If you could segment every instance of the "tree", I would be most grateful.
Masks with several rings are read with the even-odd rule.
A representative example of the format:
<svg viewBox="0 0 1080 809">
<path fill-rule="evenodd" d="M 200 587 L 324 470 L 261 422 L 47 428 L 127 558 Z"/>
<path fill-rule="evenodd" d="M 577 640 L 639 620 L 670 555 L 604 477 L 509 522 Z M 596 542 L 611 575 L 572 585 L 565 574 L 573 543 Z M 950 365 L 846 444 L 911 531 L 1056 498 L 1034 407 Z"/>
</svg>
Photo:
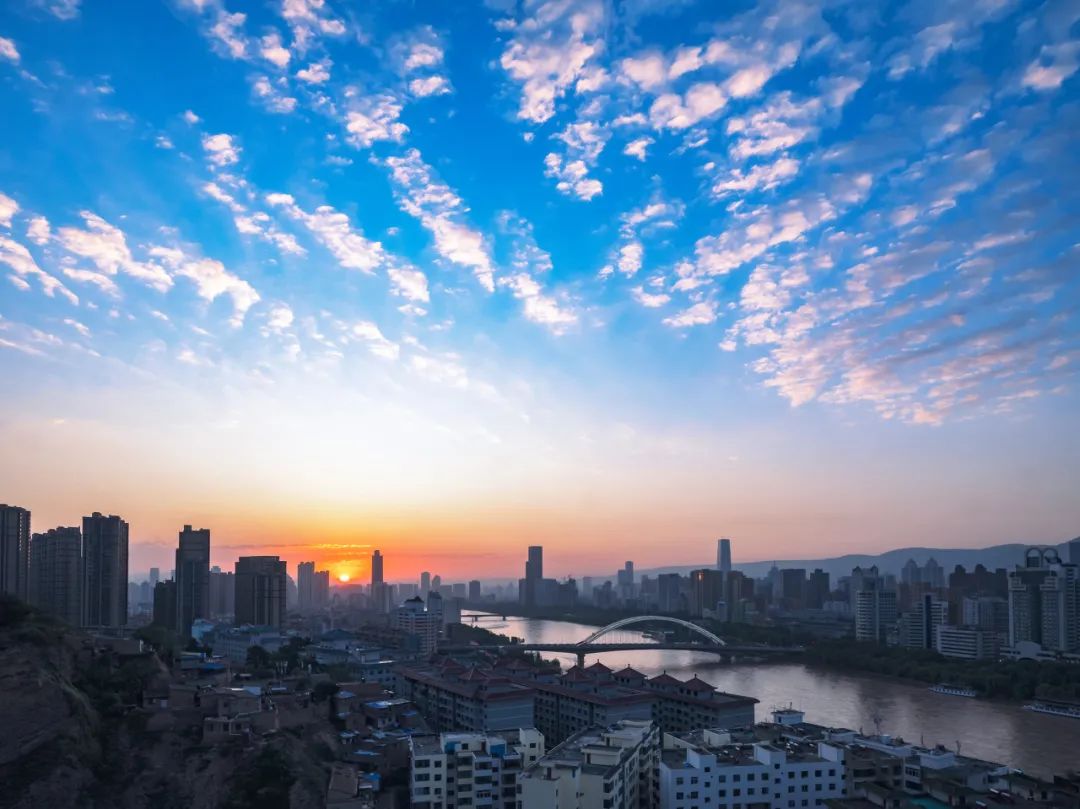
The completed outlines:
<svg viewBox="0 0 1080 809">
<path fill-rule="evenodd" d="M 249 669 L 267 669 L 272 667 L 273 661 L 269 652 L 263 646 L 253 645 L 247 649 L 246 664 Z"/>
</svg>

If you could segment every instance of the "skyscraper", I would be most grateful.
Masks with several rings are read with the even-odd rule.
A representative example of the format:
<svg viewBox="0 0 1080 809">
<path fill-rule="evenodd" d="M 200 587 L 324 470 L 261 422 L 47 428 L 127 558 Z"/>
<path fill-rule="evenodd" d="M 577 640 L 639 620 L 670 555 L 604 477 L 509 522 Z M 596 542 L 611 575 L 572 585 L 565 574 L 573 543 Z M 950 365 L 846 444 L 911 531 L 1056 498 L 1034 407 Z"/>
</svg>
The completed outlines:
<svg viewBox="0 0 1080 809">
<path fill-rule="evenodd" d="M 300 562 L 297 567 L 298 609 L 303 613 L 311 610 L 315 605 L 315 564 L 312 560 L 308 562 Z"/>
<path fill-rule="evenodd" d="M 328 570 L 315 571 L 314 577 L 313 594 L 314 603 L 320 608 L 330 603 L 330 590 L 329 588 L 330 574 Z"/>
<path fill-rule="evenodd" d="M 91 516 L 83 518 L 83 555 L 82 559 L 83 625 L 90 627 L 115 627 L 127 625 L 127 594 L 129 525 L 117 515 L 106 516 L 96 511 Z"/>
<path fill-rule="evenodd" d="M 28 600 L 36 606 L 73 626 L 80 625 L 82 610 L 82 595 L 80 574 L 82 551 L 81 533 L 79 527 L 59 527 L 44 533 L 34 534 L 31 539 L 28 593 Z"/>
<path fill-rule="evenodd" d="M 25 600 L 28 593 L 30 534 L 30 511 L 16 506 L 0 505 L 0 593 L 9 594 Z"/>
<path fill-rule="evenodd" d="M 538 590 L 543 577 L 543 546 L 529 546 L 525 570 L 525 576 L 521 587 L 520 600 L 528 607 L 536 606 L 538 602 Z"/>
<path fill-rule="evenodd" d="M 283 625 L 286 608 L 286 563 L 275 556 L 239 557 L 235 567 L 235 621 L 237 625 L 269 626 L 279 628 Z"/>
<path fill-rule="evenodd" d="M 884 643 L 891 628 L 895 625 L 897 618 L 897 595 L 894 589 L 888 586 L 886 579 L 878 575 L 878 571 L 876 566 L 867 569 L 855 568 L 852 574 L 855 621 L 855 632 L 857 641 Z"/>
<path fill-rule="evenodd" d="M 422 595 L 426 597 L 426 593 L 430 591 L 431 587 L 431 574 L 427 571 L 421 572 L 420 581 L 420 591 Z"/>
<path fill-rule="evenodd" d="M 210 618 L 217 618 L 234 615 L 235 609 L 235 584 L 233 572 L 223 572 L 219 566 L 213 566 L 210 571 L 209 578 L 210 608 Z"/>
<path fill-rule="evenodd" d="M 1080 652 L 1080 569 L 1076 565 L 1062 563 L 1055 548 L 1031 547 L 1025 553 L 1025 563 L 1009 574 L 1009 637 L 1011 646 L 1018 651 L 1021 643 L 1033 644 L 1037 648 L 1058 652 Z"/>
<path fill-rule="evenodd" d="M 161 580 L 160 575 L 160 569 L 156 567 L 151 567 L 149 570 L 149 577 L 148 579 L 151 590 L 155 587 L 157 583 Z"/>
<path fill-rule="evenodd" d="M 175 577 L 177 594 L 177 630 L 184 637 L 189 636 L 192 624 L 196 619 L 210 618 L 209 588 L 210 529 L 193 529 L 191 525 L 185 525 L 180 533 L 176 559 Z"/>
<path fill-rule="evenodd" d="M 383 557 L 380 550 L 376 549 L 373 554 L 371 562 L 371 581 L 372 585 L 383 583 Z"/>
<path fill-rule="evenodd" d="M 727 538 L 718 539 L 717 552 L 717 567 L 721 572 L 726 573 L 731 572 L 731 540 Z"/>
</svg>

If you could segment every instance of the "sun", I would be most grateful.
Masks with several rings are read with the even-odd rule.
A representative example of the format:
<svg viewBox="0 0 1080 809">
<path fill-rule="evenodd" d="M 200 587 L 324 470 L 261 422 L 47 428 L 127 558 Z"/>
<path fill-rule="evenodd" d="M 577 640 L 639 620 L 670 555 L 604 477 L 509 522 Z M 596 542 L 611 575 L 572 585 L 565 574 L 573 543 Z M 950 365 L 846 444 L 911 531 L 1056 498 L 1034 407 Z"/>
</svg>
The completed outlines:
<svg viewBox="0 0 1080 809">
<path fill-rule="evenodd" d="M 350 581 L 350 577 L 347 573 L 343 573 L 338 576 L 339 581 L 342 583 L 346 583 Z"/>
</svg>

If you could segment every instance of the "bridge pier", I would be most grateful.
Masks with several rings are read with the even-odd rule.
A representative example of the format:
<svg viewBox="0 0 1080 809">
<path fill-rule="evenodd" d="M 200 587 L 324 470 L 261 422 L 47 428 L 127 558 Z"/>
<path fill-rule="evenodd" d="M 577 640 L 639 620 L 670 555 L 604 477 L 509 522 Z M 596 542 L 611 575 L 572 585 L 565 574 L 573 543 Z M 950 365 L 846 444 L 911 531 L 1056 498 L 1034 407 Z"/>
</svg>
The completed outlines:
<svg viewBox="0 0 1080 809">
<path fill-rule="evenodd" d="M 577 652 L 577 666 L 584 669 L 585 663 L 585 652 Z"/>
</svg>

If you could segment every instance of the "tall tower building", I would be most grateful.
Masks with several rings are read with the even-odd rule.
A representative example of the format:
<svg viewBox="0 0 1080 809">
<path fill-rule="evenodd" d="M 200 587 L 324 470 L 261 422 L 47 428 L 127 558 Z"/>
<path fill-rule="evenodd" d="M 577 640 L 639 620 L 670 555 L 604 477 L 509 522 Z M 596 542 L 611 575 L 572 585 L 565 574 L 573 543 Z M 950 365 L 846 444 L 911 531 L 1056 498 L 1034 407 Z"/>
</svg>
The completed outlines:
<svg viewBox="0 0 1080 809">
<path fill-rule="evenodd" d="M 421 572 L 420 581 L 420 591 L 422 595 L 426 597 L 426 593 L 430 591 L 431 587 L 431 574 L 427 571 Z"/>
<path fill-rule="evenodd" d="M 117 515 L 106 516 L 96 511 L 91 516 L 83 518 L 83 545 L 82 568 L 83 614 L 82 625 L 90 627 L 117 627 L 127 625 L 127 597 L 129 525 Z"/>
<path fill-rule="evenodd" d="M 732 570 L 731 561 L 731 540 L 727 538 L 718 539 L 717 548 L 717 569 L 724 573 L 728 573 Z"/>
<path fill-rule="evenodd" d="M 855 568 L 852 575 L 853 582 L 858 582 L 857 587 L 853 592 L 856 641 L 883 643 L 887 640 L 889 631 L 895 626 L 897 619 L 897 593 L 888 584 L 885 578 L 879 576 L 876 566 L 865 570 Z"/>
<path fill-rule="evenodd" d="M 191 525 L 185 525 L 179 535 L 179 541 L 176 557 L 175 577 L 177 596 L 177 630 L 184 637 L 189 636 L 192 624 L 196 619 L 205 619 L 210 617 L 209 581 L 210 539 L 210 529 L 193 529 Z"/>
<path fill-rule="evenodd" d="M 371 562 L 371 585 L 382 584 L 384 580 L 383 573 L 383 557 L 380 550 L 376 549 L 373 554 Z"/>
<path fill-rule="evenodd" d="M 235 567 L 235 620 L 237 625 L 271 626 L 278 629 L 283 625 L 286 608 L 286 563 L 275 556 L 239 557 Z"/>
<path fill-rule="evenodd" d="M 13 595 L 25 601 L 28 593 L 30 534 L 30 511 L 16 506 L 0 505 L 0 593 Z"/>
<path fill-rule="evenodd" d="M 155 587 L 157 583 L 161 580 L 160 575 L 160 569 L 156 567 L 151 567 L 149 570 L 149 577 L 148 579 L 151 590 Z"/>
<path fill-rule="evenodd" d="M 313 597 L 315 605 L 321 608 L 330 603 L 330 591 L 329 587 L 330 575 L 329 570 L 321 570 L 314 573 Z"/>
<path fill-rule="evenodd" d="M 315 564 L 312 560 L 308 562 L 300 562 L 297 567 L 298 609 L 303 613 L 311 610 L 315 605 Z"/>
<path fill-rule="evenodd" d="M 31 540 L 28 594 L 29 602 L 73 626 L 80 625 L 82 609 L 82 594 L 80 573 L 82 552 L 82 539 L 79 527 L 61 527 L 33 535 Z"/>
<path fill-rule="evenodd" d="M 543 546 L 529 546 L 525 570 L 525 576 L 522 582 L 520 596 L 521 601 L 528 607 L 536 606 L 538 602 L 538 594 L 543 577 Z"/>
</svg>

